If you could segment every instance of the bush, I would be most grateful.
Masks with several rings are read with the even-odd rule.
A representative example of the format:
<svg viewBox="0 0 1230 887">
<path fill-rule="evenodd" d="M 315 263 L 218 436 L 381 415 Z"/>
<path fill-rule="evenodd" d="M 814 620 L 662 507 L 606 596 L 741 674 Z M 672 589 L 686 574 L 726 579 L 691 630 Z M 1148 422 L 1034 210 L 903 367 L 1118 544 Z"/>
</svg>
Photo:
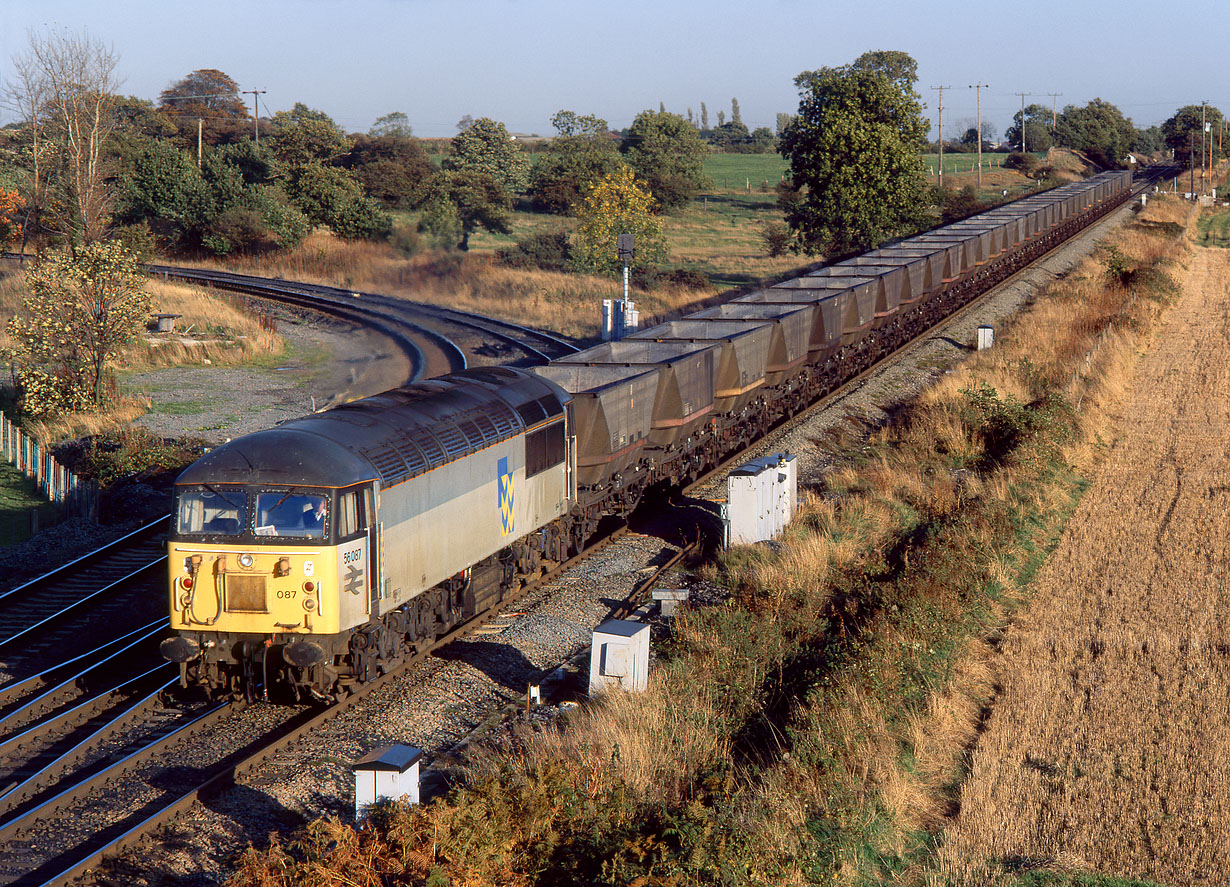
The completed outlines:
<svg viewBox="0 0 1230 887">
<path fill-rule="evenodd" d="M 573 257 L 569 235 L 563 231 L 557 231 L 536 234 L 518 241 L 515 245 L 499 249 L 496 256 L 501 263 L 515 268 L 566 271 L 573 267 Z"/>
<path fill-rule="evenodd" d="M 775 258 L 784 255 L 789 247 L 791 234 L 789 227 L 783 221 L 768 221 L 762 223 L 760 227 L 760 236 L 768 255 Z"/>
<path fill-rule="evenodd" d="M 658 289 L 668 287 L 677 287 L 691 289 L 706 289 L 710 287 L 709 278 L 702 272 L 691 269 L 681 269 L 665 270 L 651 267 L 640 269 L 634 274 L 634 282 L 646 289 Z"/>
<path fill-rule="evenodd" d="M 1008 154 L 1003 163 L 1004 168 L 1018 170 L 1030 177 L 1035 177 L 1035 174 L 1042 165 L 1042 162 L 1037 157 L 1032 154 L 1017 151 Z"/>
</svg>

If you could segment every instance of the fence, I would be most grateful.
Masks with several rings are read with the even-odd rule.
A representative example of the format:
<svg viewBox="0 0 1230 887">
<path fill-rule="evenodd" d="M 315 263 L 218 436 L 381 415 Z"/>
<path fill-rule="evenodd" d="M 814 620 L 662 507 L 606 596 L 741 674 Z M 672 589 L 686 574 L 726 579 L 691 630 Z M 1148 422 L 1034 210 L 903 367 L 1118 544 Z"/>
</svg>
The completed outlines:
<svg viewBox="0 0 1230 887">
<path fill-rule="evenodd" d="M 66 517 L 86 517 L 92 519 L 97 518 L 98 488 L 96 483 L 80 478 L 55 460 L 51 454 L 14 424 L 0 410 L 0 454 L 34 482 L 50 502 L 63 506 Z"/>
</svg>

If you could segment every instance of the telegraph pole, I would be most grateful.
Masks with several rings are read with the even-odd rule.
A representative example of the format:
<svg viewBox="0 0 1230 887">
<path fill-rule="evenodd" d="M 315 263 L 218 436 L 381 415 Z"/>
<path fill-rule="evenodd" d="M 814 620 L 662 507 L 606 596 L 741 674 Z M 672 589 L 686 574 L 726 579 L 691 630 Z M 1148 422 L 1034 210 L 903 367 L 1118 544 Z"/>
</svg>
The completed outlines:
<svg viewBox="0 0 1230 887">
<path fill-rule="evenodd" d="M 1022 154 L 1026 152 L 1026 141 L 1025 101 L 1025 97 L 1033 94 L 1021 92 L 1015 94 L 1021 97 L 1021 119 L 1020 123 L 1021 149 Z"/>
<path fill-rule="evenodd" d="M 249 90 L 240 92 L 244 94 L 252 94 L 254 103 L 254 134 L 255 148 L 259 151 L 259 123 L 258 96 L 266 93 L 266 90 Z"/>
<path fill-rule="evenodd" d="M 981 88 L 989 88 L 989 84 L 984 84 L 980 83 L 969 86 L 969 88 L 976 88 L 977 106 L 977 184 L 980 189 L 982 185 L 982 172 L 981 145 L 982 141 L 981 128 Z"/>
<path fill-rule="evenodd" d="M 938 158 L 938 188 L 943 189 L 943 91 L 951 86 L 934 86 L 930 88 L 938 91 L 939 97 L 938 103 L 939 123 Z"/>
<path fill-rule="evenodd" d="M 1207 125 L 1206 120 L 1206 113 L 1207 101 L 1202 101 L 1201 149 L 1202 173 L 1202 194 L 1204 190 L 1206 176 L 1205 155 L 1205 151 L 1206 129 Z"/>
<path fill-rule="evenodd" d="M 1047 95 L 1051 96 L 1053 100 L 1052 117 L 1052 125 L 1051 130 L 1053 136 L 1057 123 L 1057 97 L 1062 96 L 1062 93 L 1048 93 Z"/>
</svg>

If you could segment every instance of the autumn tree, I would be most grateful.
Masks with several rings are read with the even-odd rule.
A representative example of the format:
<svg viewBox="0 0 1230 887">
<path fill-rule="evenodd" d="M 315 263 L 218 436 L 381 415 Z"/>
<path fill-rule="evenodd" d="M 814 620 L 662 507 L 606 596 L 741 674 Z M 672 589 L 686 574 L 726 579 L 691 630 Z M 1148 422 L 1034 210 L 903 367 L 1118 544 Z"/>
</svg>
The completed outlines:
<svg viewBox="0 0 1230 887">
<path fill-rule="evenodd" d="M 907 80 L 911 67 L 898 53 L 872 53 L 847 66 L 802 72 L 795 80 L 801 96 L 798 113 L 784 129 L 778 151 L 790 162 L 789 189 L 781 203 L 797 249 L 829 255 L 846 254 L 871 248 L 892 237 L 918 229 L 926 214 L 927 190 L 919 153 L 928 128 L 919 98 Z M 888 63 L 882 71 L 877 60 Z"/>
<path fill-rule="evenodd" d="M 134 338 L 150 310 L 150 300 L 135 256 L 115 241 L 93 241 L 80 245 L 74 254 L 66 252 L 45 255 L 25 271 L 29 295 L 24 299 L 22 312 L 10 320 L 7 331 L 14 343 L 8 354 L 16 376 L 23 409 L 36 416 L 103 405 L 107 368 L 122 346 Z"/>
<path fill-rule="evenodd" d="M 621 147 L 625 160 L 641 181 L 645 182 L 660 205 L 667 210 L 682 208 L 709 181 L 704 171 L 704 159 L 708 152 L 697 131 L 680 115 L 664 112 L 642 111 L 625 134 Z"/>
<path fill-rule="evenodd" d="M 528 183 L 531 164 L 529 158 L 522 152 L 504 124 L 486 117 L 481 117 L 451 139 L 451 153 L 443 162 L 443 168 L 448 171 L 485 174 L 499 184 L 510 197 L 525 190 Z"/>
<path fill-rule="evenodd" d="M 618 235 L 627 233 L 634 235 L 635 251 L 634 267 L 652 266 L 665 260 L 667 253 L 661 217 L 657 213 L 657 202 L 646 184 L 638 179 L 631 169 L 624 167 L 609 174 L 592 186 L 572 212 L 577 220 L 575 257 L 579 270 L 593 272 L 617 272 L 622 266 L 617 256 L 616 243 Z"/>
<path fill-rule="evenodd" d="M 181 145 L 196 144 L 199 120 L 202 140 L 205 144 L 214 145 L 234 141 L 252 133 L 252 119 L 241 97 L 238 82 L 218 69 L 199 69 L 180 79 L 160 93 L 158 107 L 177 127 Z"/>
<path fill-rule="evenodd" d="M 7 244 L 22 237 L 22 225 L 20 221 L 21 211 L 25 205 L 25 201 L 17 190 L 6 190 L 0 187 L 0 245 Z"/>
</svg>

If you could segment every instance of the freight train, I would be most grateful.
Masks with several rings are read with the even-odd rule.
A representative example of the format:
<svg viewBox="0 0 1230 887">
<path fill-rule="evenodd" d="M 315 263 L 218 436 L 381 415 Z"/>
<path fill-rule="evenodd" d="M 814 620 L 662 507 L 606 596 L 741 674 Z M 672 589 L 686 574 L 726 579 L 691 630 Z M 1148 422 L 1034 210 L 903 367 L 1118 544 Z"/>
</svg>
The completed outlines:
<svg viewBox="0 0 1230 887">
<path fill-rule="evenodd" d="M 500 602 L 504 596 L 580 550 L 604 517 L 627 518 L 651 485 L 687 483 L 1129 198 L 1132 174 L 1113 171 L 1051 190 L 738 297 L 728 302 L 528 370 L 499 367 L 471 369 L 385 392 L 231 441 L 211 451 L 178 477 L 169 548 L 171 637 L 162 644 L 163 657 L 180 664 L 182 682 L 217 694 L 258 695 L 280 686 L 299 699 L 328 699 L 377 676 Z"/>
</svg>

